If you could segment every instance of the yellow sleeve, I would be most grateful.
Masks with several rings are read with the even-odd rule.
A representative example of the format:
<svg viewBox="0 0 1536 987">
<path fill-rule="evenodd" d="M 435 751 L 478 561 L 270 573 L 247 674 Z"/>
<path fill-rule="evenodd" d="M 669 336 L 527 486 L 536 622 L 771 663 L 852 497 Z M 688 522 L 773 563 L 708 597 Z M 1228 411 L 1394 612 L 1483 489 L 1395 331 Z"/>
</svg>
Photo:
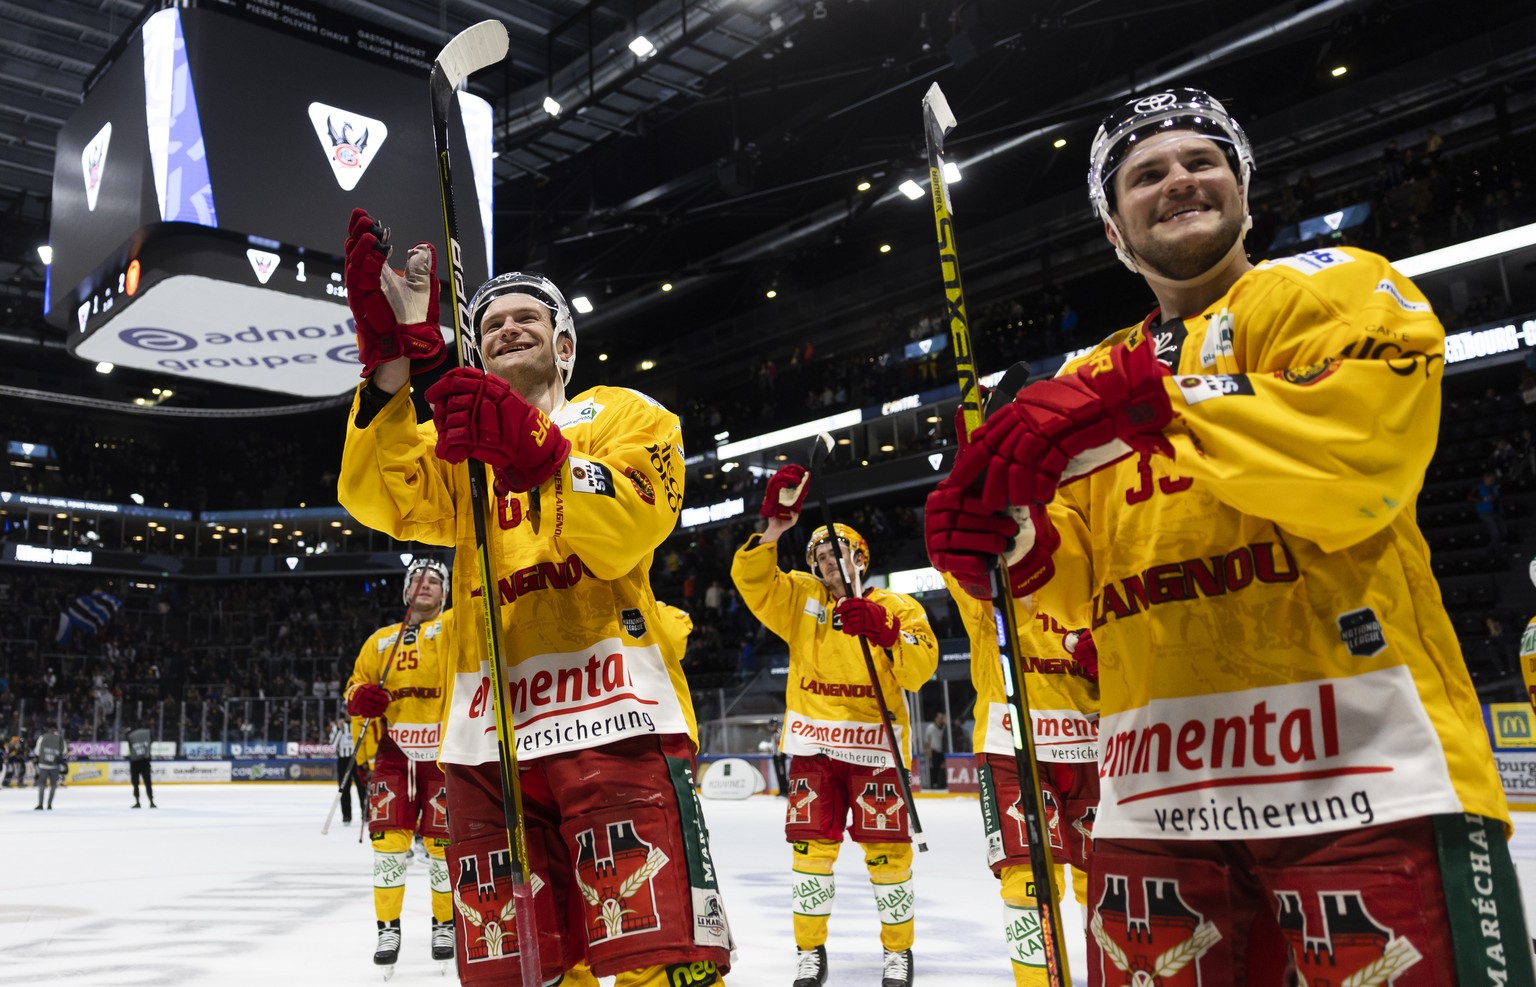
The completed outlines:
<svg viewBox="0 0 1536 987">
<path fill-rule="evenodd" d="M 539 489 L 544 526 L 553 525 L 553 537 L 562 556 L 576 553 L 600 580 L 622 577 L 650 555 L 674 531 L 682 505 L 684 468 L 679 418 L 662 406 L 631 391 L 619 389 L 630 398 L 621 409 L 612 407 L 592 424 L 592 435 L 574 448 L 555 475 Z"/>
<path fill-rule="evenodd" d="M 1217 498 L 1245 514 L 1266 519 L 1332 552 L 1354 545 L 1386 527 L 1400 511 L 1412 505 L 1437 442 L 1445 332 L 1421 292 L 1381 257 L 1361 251 L 1332 250 L 1267 263 L 1235 286 L 1227 312 L 1214 317 L 1232 319 L 1233 358 L 1245 374 L 1175 375 L 1165 382 L 1177 417 L 1166 431 L 1176 451 L 1176 470 L 1205 484 Z M 1325 266 L 1307 271 L 1308 257 L 1320 257 Z"/>
<path fill-rule="evenodd" d="M 939 655 L 936 637 L 923 607 L 914 599 L 903 594 L 881 591 L 872 595 L 872 599 L 888 610 L 899 619 L 900 625 L 895 646 L 884 651 L 889 655 L 897 682 L 907 691 L 917 691 L 932 677 L 937 668 Z"/>
<path fill-rule="evenodd" d="M 1067 627 L 1084 628 L 1093 626 L 1092 602 L 1094 582 L 1093 569 L 1093 542 L 1087 518 L 1086 499 L 1091 491 L 1090 483 L 1078 482 L 1061 487 L 1047 510 L 1048 517 L 1060 539 L 1060 546 L 1052 555 L 1054 572 L 1050 580 L 1035 593 L 1028 613 L 1037 609 L 1055 616 Z M 991 620 L 991 607 L 987 606 L 987 620 Z"/>
<path fill-rule="evenodd" d="M 453 483 L 454 469 L 435 457 L 436 428 L 429 422 L 417 424 L 408 386 L 400 389 L 366 427 L 357 427 L 356 420 L 362 387 L 358 388 L 349 416 L 338 485 L 339 502 L 359 522 L 396 539 L 445 546 L 454 545 L 456 510 Z M 456 472 L 467 480 L 467 473 L 461 468 Z"/>
<path fill-rule="evenodd" d="M 1522 677 L 1530 702 L 1536 708 L 1536 618 L 1532 618 L 1522 634 L 1520 645 L 1520 666 Z"/>
<path fill-rule="evenodd" d="M 793 578 L 779 568 L 777 559 L 778 543 L 761 543 L 759 534 L 754 534 L 733 556 L 731 575 L 745 605 L 764 626 L 788 643 L 792 643 L 795 627 L 795 619 L 803 606 Z"/>
</svg>

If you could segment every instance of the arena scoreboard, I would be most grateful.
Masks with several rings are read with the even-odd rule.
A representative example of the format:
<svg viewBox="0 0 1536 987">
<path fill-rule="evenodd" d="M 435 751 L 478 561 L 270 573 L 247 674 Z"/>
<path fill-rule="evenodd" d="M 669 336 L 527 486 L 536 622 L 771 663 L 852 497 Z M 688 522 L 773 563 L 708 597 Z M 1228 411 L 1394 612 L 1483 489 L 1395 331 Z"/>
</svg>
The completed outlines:
<svg viewBox="0 0 1536 987">
<path fill-rule="evenodd" d="M 427 80 L 435 49 L 338 14 L 275 0 L 182 0 L 146 10 L 90 76 L 83 104 L 59 132 L 54 173 L 46 319 L 66 331 L 68 350 L 83 359 L 307 397 L 340 395 L 359 379 L 354 334 L 341 277 L 342 247 L 350 211 L 362 205 L 392 229 L 399 265 L 409 244 L 430 239 L 438 248 L 440 276 L 448 275 Z M 450 133 L 466 282 L 471 288 L 490 275 L 492 231 L 492 110 L 482 98 L 461 92 Z"/>
</svg>

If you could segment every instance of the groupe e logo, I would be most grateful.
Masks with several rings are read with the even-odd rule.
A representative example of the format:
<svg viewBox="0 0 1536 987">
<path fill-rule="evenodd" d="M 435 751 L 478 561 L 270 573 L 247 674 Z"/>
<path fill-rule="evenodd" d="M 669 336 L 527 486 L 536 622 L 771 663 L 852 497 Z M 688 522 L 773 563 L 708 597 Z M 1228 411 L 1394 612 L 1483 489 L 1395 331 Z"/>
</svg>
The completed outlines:
<svg viewBox="0 0 1536 987">
<path fill-rule="evenodd" d="M 238 343 L 268 346 L 300 340 L 335 338 L 339 327 L 328 330 L 316 326 L 304 327 L 295 330 L 283 329 L 264 330 L 254 326 L 232 333 L 210 333 L 202 342 L 207 344 L 204 349 Z M 173 329 L 153 326 L 135 326 L 120 330 L 117 334 L 120 341 L 136 349 L 160 353 L 183 353 L 199 348 L 200 342 L 196 337 Z M 344 342 L 326 349 L 324 355 L 326 360 L 346 364 L 357 363 L 358 355 L 355 336 L 349 332 Z M 207 363 L 210 369 L 218 365 L 239 366 L 242 359 L 254 366 L 262 358 L 247 348 L 227 351 L 229 362 L 225 364 Z"/>
</svg>

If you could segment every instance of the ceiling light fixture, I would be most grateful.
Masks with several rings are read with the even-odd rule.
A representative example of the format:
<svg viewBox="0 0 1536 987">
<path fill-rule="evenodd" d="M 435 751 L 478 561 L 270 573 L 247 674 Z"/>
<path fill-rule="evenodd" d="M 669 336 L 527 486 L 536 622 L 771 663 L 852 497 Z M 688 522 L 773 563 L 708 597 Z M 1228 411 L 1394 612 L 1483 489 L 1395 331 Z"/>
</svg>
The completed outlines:
<svg viewBox="0 0 1536 987">
<path fill-rule="evenodd" d="M 656 50 L 655 46 L 647 39 L 642 35 L 632 40 L 627 47 L 639 58 L 643 59 L 648 57 L 653 54 Z"/>
<path fill-rule="evenodd" d="M 925 193 L 923 187 L 919 186 L 915 181 L 909 179 L 902 182 L 897 188 L 910 199 L 915 200 L 923 198 Z"/>
<path fill-rule="evenodd" d="M 572 298 L 572 306 L 579 314 L 589 314 L 594 311 L 594 307 L 588 297 L 579 295 Z"/>
<path fill-rule="evenodd" d="M 560 103 L 551 96 L 546 95 L 541 105 L 548 115 L 555 117 L 559 115 L 562 108 Z"/>
</svg>

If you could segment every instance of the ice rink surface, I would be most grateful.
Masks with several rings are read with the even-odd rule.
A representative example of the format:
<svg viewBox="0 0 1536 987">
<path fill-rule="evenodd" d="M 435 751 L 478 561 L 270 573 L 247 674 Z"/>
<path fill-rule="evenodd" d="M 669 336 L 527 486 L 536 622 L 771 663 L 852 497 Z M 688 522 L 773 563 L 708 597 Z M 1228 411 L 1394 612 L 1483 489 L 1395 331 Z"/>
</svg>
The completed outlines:
<svg viewBox="0 0 1536 987">
<path fill-rule="evenodd" d="M 218 985 L 222 987 L 331 987 L 382 983 L 382 974 L 371 963 L 374 940 L 370 846 L 337 820 L 328 837 L 318 833 L 335 790 L 320 785 L 161 785 L 158 808 L 135 810 L 125 787 L 60 788 L 53 811 L 34 811 L 35 790 L 0 789 L 0 829 L 8 849 L 0 883 L 0 985 Z M 931 850 L 916 857 L 917 932 L 914 979 L 922 985 L 1012 985 L 1001 936 L 1002 910 L 996 883 L 984 865 L 981 818 L 974 798 L 923 798 L 918 805 Z M 787 889 L 791 854 L 782 837 L 783 801 L 761 795 L 742 802 L 705 802 L 716 862 L 739 953 L 728 983 L 737 987 L 790 987 L 794 964 Z M 837 866 L 838 892 L 829 941 L 829 987 L 879 984 L 881 956 L 876 913 L 862 858 L 846 846 Z M 456 983 L 430 959 L 428 870 L 418 862 L 409 871 L 403 920 L 403 949 L 392 985 Z M 1536 914 L 1536 814 L 1517 813 L 1514 852 L 1523 876 L 1527 914 Z M 1075 982 L 1086 983 L 1080 914 L 1072 902 L 1064 908 Z"/>
</svg>

